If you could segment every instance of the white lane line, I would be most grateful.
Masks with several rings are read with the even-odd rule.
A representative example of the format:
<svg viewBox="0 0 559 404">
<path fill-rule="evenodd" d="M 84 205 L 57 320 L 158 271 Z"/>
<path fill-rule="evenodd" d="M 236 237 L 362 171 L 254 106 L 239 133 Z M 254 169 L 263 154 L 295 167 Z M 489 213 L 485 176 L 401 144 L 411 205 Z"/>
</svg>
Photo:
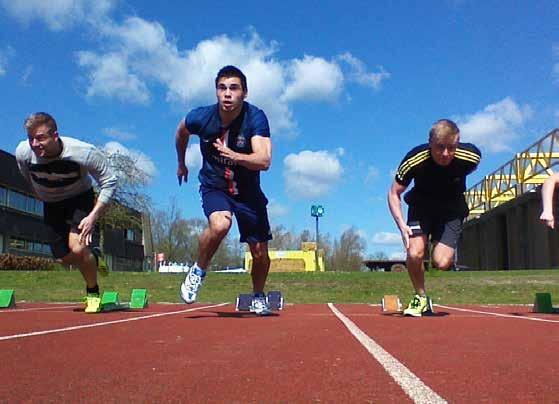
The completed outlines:
<svg viewBox="0 0 559 404">
<path fill-rule="evenodd" d="M 79 307 L 84 305 L 82 304 L 72 304 L 74 305 L 62 306 L 38 307 L 34 308 L 22 308 L 20 309 L 18 308 L 6 310 L 0 310 L 0 314 L 4 314 L 22 312 L 34 311 L 49 310 L 61 309 L 70 308 L 74 308 Z"/>
<path fill-rule="evenodd" d="M 57 333 L 76 330 L 103 326 L 121 323 L 136 321 L 152 318 L 160 317 L 183 313 L 200 310 L 227 305 L 229 303 L 223 303 L 219 304 L 193 308 L 177 311 L 161 313 L 131 318 L 110 321 L 76 326 L 67 327 L 56 329 L 48 330 L 19 334 L 4 336 L 0 337 L 0 341 L 27 337 Z"/>
<path fill-rule="evenodd" d="M 422 381 L 405 366 L 362 331 L 348 318 L 339 311 L 332 303 L 328 303 L 328 306 L 332 311 L 343 323 L 351 333 L 371 354 L 383 367 L 387 372 L 400 386 L 411 399 L 416 403 L 447 403 L 447 401 L 422 382 Z"/>
<path fill-rule="evenodd" d="M 537 321 L 544 322 L 559 323 L 559 320 L 555 320 L 539 318 L 535 317 L 525 317 L 508 314 L 497 313 L 470 309 L 460 308 L 437 304 L 434 306 L 438 307 L 465 312 L 488 315 L 499 317 L 510 318 L 522 320 Z"/>
</svg>

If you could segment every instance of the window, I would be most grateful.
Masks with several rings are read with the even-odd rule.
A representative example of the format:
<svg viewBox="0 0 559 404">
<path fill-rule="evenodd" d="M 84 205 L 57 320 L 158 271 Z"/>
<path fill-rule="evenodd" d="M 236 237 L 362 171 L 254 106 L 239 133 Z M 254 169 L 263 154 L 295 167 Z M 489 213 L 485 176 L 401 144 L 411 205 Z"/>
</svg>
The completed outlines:
<svg viewBox="0 0 559 404">
<path fill-rule="evenodd" d="M 17 210 L 30 213 L 39 216 L 43 216 L 43 202 L 33 197 L 28 196 L 21 193 L 3 188 L 0 188 L 0 203 Z"/>
<path fill-rule="evenodd" d="M 126 234 L 125 236 L 126 240 L 134 241 L 135 240 L 134 235 L 134 230 L 132 229 L 128 229 L 126 230 Z"/>
<path fill-rule="evenodd" d="M 51 252 L 49 244 L 44 243 L 37 241 L 31 241 L 18 238 L 11 237 L 9 241 L 9 249 L 25 251 L 27 252 L 47 255 L 51 255 Z"/>
<path fill-rule="evenodd" d="M 29 207 L 28 211 L 31 213 L 41 216 L 43 216 L 43 202 L 37 199 L 30 197 L 28 197 L 28 207 Z"/>
<path fill-rule="evenodd" d="M 1 187 L 0 188 L 0 205 L 6 205 L 7 203 L 7 191 L 5 188 Z"/>
<path fill-rule="evenodd" d="M 25 240 L 20 239 L 16 238 L 10 238 L 9 245 L 9 249 L 25 250 L 26 244 Z"/>
<path fill-rule="evenodd" d="M 26 211 L 27 203 L 26 199 L 28 198 L 24 195 L 18 192 L 10 190 L 8 190 L 8 206 L 15 209 L 22 211 Z"/>
</svg>

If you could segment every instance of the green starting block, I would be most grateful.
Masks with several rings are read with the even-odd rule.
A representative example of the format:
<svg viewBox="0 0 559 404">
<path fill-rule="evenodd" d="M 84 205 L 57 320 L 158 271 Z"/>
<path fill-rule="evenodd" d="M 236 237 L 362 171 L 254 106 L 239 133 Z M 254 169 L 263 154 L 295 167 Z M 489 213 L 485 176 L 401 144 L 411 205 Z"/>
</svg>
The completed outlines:
<svg viewBox="0 0 559 404">
<path fill-rule="evenodd" d="M 101 301 L 101 312 L 118 311 L 126 310 L 131 309 L 142 309 L 146 307 L 148 303 L 148 296 L 147 289 L 133 289 L 130 298 L 130 302 L 120 302 L 119 297 L 119 293 L 116 291 L 105 291 L 102 296 Z"/>
<path fill-rule="evenodd" d="M 14 308 L 16 304 L 15 299 L 15 293 L 13 289 L 9 289 L 5 290 L 0 290 L 0 308 Z"/>
<path fill-rule="evenodd" d="M 551 294 L 549 293 L 536 293 L 535 298 L 533 309 L 533 312 L 540 313 L 545 313 L 549 314 L 555 312 L 552 305 Z"/>
<path fill-rule="evenodd" d="M 119 300 L 119 293 L 115 291 L 104 291 L 101 300 L 101 312 L 105 312 L 122 310 L 126 310 L 130 308 L 129 303 L 121 303 Z"/>
<path fill-rule="evenodd" d="M 133 289 L 131 293 L 130 304 L 130 308 L 135 309 L 140 309 L 145 308 L 148 304 L 148 298 L 147 289 Z"/>
</svg>

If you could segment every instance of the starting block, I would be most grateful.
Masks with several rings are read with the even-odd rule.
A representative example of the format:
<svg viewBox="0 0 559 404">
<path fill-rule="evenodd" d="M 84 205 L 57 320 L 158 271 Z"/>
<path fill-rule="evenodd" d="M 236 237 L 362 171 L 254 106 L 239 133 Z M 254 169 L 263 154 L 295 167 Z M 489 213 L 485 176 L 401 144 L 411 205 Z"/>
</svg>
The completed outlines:
<svg viewBox="0 0 559 404">
<path fill-rule="evenodd" d="M 399 313 L 403 312 L 403 307 L 401 302 L 398 296 L 396 295 L 384 295 L 383 299 L 382 297 L 381 303 L 382 311 L 388 313 Z"/>
<path fill-rule="evenodd" d="M 535 298 L 533 309 L 533 312 L 540 313 L 544 313 L 549 314 L 555 312 L 552 305 L 551 294 L 549 293 L 536 293 Z"/>
<path fill-rule="evenodd" d="M 119 300 L 119 293 L 115 291 L 104 291 L 101 300 L 101 312 L 105 312 L 122 310 L 126 310 L 130 308 L 130 303 L 121 303 Z"/>
<path fill-rule="evenodd" d="M 13 289 L 6 289 L 8 290 L 3 289 L 5 290 L 0 290 L 0 308 L 13 308 L 16 306 L 15 297 L 15 293 Z"/>
<path fill-rule="evenodd" d="M 119 293 L 115 291 L 104 291 L 101 300 L 101 312 L 118 311 L 132 309 L 142 309 L 146 307 L 148 303 L 148 296 L 147 289 L 133 289 L 130 298 L 130 302 L 120 302 L 119 297 Z"/>
<path fill-rule="evenodd" d="M 148 304 L 148 298 L 147 289 L 133 289 L 131 293 L 130 302 L 130 308 L 133 309 L 140 309 L 145 308 Z"/>
<path fill-rule="evenodd" d="M 266 297 L 270 310 L 282 310 L 284 303 L 284 299 L 280 291 L 269 291 Z M 252 302 L 253 294 L 239 294 L 236 300 L 236 311 L 249 311 L 250 306 Z"/>
</svg>

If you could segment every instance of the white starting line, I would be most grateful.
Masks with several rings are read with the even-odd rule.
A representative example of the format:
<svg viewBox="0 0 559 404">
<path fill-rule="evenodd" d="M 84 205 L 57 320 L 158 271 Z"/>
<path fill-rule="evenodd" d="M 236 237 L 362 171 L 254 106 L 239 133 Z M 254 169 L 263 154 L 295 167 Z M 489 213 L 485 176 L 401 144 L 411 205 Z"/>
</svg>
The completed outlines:
<svg viewBox="0 0 559 404">
<path fill-rule="evenodd" d="M 35 336 L 57 333 L 104 326 L 141 320 L 184 313 L 216 307 L 223 306 L 229 303 L 222 303 L 213 305 L 193 308 L 171 312 L 159 313 L 148 315 L 131 318 L 109 321 L 83 325 L 66 327 L 57 329 L 39 331 L 19 334 L 4 336 L 0 337 L 0 341 Z"/>
</svg>

